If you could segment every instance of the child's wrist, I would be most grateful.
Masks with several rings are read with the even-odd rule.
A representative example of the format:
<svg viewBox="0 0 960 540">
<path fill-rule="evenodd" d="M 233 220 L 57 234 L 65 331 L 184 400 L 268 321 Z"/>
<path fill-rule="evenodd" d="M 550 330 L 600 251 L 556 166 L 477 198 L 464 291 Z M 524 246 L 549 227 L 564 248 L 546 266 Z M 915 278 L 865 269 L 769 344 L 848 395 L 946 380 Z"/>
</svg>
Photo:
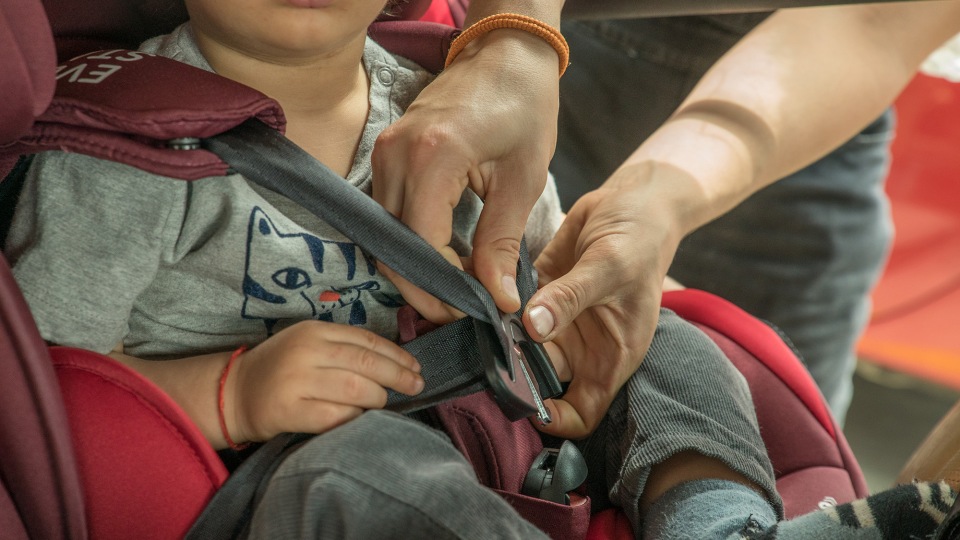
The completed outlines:
<svg viewBox="0 0 960 540">
<path fill-rule="evenodd" d="M 237 411 L 236 372 L 243 353 L 247 350 L 247 346 L 241 346 L 232 353 L 224 366 L 219 380 L 217 401 L 218 409 L 218 417 L 221 434 L 229 448 L 236 450 L 242 450 L 250 444 L 242 433 L 237 421 Z"/>
</svg>

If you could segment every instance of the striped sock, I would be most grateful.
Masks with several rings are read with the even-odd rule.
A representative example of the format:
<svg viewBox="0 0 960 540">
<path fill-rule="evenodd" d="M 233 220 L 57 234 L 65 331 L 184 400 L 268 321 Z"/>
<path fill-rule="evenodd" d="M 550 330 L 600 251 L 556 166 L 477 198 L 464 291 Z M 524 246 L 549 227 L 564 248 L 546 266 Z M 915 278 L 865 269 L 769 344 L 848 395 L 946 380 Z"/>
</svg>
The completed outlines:
<svg viewBox="0 0 960 540">
<path fill-rule="evenodd" d="M 894 540 L 931 538 L 948 513 L 957 494 L 944 482 L 904 484 L 852 502 L 810 513 L 788 521 L 784 521 L 764 530 L 746 528 L 740 533 L 743 540 L 775 539 L 779 540 L 844 539 L 873 539 Z"/>
</svg>

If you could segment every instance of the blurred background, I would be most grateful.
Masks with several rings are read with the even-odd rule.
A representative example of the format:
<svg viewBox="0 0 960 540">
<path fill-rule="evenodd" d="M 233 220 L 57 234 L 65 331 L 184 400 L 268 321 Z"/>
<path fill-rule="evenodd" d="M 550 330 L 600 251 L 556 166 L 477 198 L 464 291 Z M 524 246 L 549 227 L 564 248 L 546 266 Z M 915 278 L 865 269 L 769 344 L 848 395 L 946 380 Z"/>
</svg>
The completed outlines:
<svg viewBox="0 0 960 540">
<path fill-rule="evenodd" d="M 890 486 L 906 461 L 928 432 L 960 398 L 960 210 L 960 152 L 956 151 L 960 135 L 960 36 L 929 58 L 922 70 L 897 100 L 897 134 L 892 148 L 893 161 L 886 189 L 891 198 L 896 237 L 888 265 L 874 294 L 871 322 L 857 349 L 860 359 L 855 380 L 855 392 L 844 430 L 873 491 Z"/>
</svg>

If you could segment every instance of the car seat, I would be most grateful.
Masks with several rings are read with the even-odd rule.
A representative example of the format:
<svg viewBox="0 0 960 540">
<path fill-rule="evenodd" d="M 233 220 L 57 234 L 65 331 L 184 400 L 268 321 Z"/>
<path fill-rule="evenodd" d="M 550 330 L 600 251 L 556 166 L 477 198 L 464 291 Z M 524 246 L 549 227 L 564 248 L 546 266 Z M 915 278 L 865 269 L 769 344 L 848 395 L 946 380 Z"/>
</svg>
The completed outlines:
<svg viewBox="0 0 960 540">
<path fill-rule="evenodd" d="M 0 416 L 0 527 L 14 538 L 122 538 L 133 537 L 166 538 L 182 536 L 227 475 L 226 468 L 186 416 L 165 394 L 134 372 L 96 353 L 63 347 L 45 348 L 6 264 L 0 256 L 0 367 L 3 371 Z M 183 178 L 197 178 L 225 171 L 227 166 L 203 150 L 176 151 L 153 147 L 126 135 L 130 132 L 159 139 L 184 132 L 200 138 L 255 116 L 279 129 L 283 116 L 273 101 L 257 93 L 239 93 L 236 99 L 219 97 L 207 110 L 191 99 L 193 116 L 183 116 L 183 100 L 171 99 L 172 112 L 139 110 L 138 91 L 113 87 L 114 77 L 93 86 L 62 77 L 53 106 L 47 107 L 54 76 L 53 52 L 43 11 L 53 27 L 60 61 L 93 50 L 134 48 L 144 38 L 170 30 L 186 17 L 179 3 L 156 0 L 135 3 L 113 0 L 80 3 L 73 0 L 6 0 L 0 12 L 0 43 L 11 42 L 1 55 L 3 66 L 32 74 L 0 108 L 4 139 L 0 139 L 0 154 L 7 164 L 20 155 L 54 147 L 84 151 Z M 789 517 L 814 510 L 827 496 L 840 503 L 868 494 L 862 475 L 813 382 L 791 350 L 772 329 L 719 298 L 693 290 L 665 294 L 663 303 L 699 326 L 719 344 L 750 382 L 761 425 Z M 370 29 L 383 44 L 437 69 L 451 35 L 449 28 L 406 22 Z M 588 537 L 596 540 L 627 537 L 630 531 L 621 514 L 609 512 L 593 517 Z M 203 85 L 199 79 L 167 81 L 160 91 Z M 415 18 L 426 3 L 411 2 L 405 17 Z M 12 208 L 14 193 L 1 194 L 0 208 Z M 88 112 L 117 112 L 108 122 Z M 145 118 L 165 118 L 162 130 Z"/>
</svg>

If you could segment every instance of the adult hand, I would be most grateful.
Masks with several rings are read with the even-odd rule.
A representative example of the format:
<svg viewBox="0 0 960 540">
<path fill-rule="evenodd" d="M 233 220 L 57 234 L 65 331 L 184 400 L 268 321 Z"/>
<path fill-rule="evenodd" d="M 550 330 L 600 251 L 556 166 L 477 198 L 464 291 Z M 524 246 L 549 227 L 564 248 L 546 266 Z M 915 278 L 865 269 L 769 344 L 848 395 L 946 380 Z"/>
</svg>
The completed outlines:
<svg viewBox="0 0 960 540">
<path fill-rule="evenodd" d="M 609 180 L 607 186 L 585 195 L 572 207 L 558 233 L 535 262 L 542 288 L 531 298 L 523 318 L 525 326 L 535 339 L 554 342 L 561 354 L 550 354 L 562 378 L 572 380 L 564 396 L 547 402 L 555 421 L 540 428 L 545 432 L 567 438 L 581 438 L 596 428 L 616 394 L 641 363 L 652 339 L 658 316 L 663 279 L 682 235 L 675 217 L 657 193 L 657 184 L 619 186 Z M 650 178 L 653 172 L 642 167 L 623 168 L 616 174 Z"/>
<path fill-rule="evenodd" d="M 378 137 L 373 156 L 373 198 L 434 246 L 454 265 L 460 262 L 449 246 L 452 232 L 453 211 L 468 187 L 486 202 L 474 236 L 473 267 L 476 275 L 504 312 L 516 311 L 520 306 L 515 280 L 520 241 L 529 212 L 545 187 L 548 164 L 555 148 L 558 105 L 558 59 L 556 51 L 539 38 L 517 30 L 499 29 L 482 36 L 466 47 L 453 64 L 422 92 L 402 117 Z M 381 266 L 410 304 L 431 321 L 444 323 L 457 315 L 448 306 Z"/>
</svg>

